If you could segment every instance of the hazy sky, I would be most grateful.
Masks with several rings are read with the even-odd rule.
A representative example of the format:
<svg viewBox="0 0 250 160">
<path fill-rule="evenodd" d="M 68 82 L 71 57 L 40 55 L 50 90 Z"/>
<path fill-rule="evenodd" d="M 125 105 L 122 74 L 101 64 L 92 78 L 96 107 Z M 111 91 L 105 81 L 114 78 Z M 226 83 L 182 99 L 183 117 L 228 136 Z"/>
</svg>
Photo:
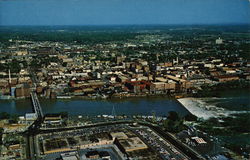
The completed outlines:
<svg viewBox="0 0 250 160">
<path fill-rule="evenodd" d="M 213 24 L 236 23 L 250 23 L 250 4 L 249 0 L 0 0 L 0 25 L 97 25 L 130 24 Z"/>
</svg>

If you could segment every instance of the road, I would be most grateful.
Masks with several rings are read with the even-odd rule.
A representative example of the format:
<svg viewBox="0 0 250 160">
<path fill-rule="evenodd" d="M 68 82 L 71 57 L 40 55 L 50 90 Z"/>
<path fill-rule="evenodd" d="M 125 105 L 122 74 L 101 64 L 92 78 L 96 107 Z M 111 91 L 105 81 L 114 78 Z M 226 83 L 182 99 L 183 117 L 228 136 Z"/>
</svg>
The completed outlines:
<svg viewBox="0 0 250 160">
<path fill-rule="evenodd" d="M 37 81 L 36 77 L 33 72 L 29 69 L 29 72 L 31 76 L 31 79 L 33 83 L 32 90 L 30 94 L 31 96 L 32 105 L 33 109 L 37 116 L 37 118 L 28 128 L 24 133 L 25 136 L 26 134 L 28 146 L 27 149 L 28 151 L 27 158 L 31 160 L 37 160 L 37 154 L 36 152 L 38 151 L 35 138 L 36 134 L 40 133 L 39 132 L 40 127 L 43 120 L 44 115 L 43 114 L 42 108 L 39 101 L 38 97 L 35 91 L 36 87 L 36 83 Z"/>
</svg>

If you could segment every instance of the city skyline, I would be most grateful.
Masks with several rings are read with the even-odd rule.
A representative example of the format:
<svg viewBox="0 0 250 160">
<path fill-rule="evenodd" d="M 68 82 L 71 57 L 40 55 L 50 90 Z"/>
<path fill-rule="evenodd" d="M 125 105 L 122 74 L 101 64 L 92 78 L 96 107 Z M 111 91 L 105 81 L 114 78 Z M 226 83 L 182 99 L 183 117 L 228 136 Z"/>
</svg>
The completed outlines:
<svg viewBox="0 0 250 160">
<path fill-rule="evenodd" d="M 170 0 L 166 1 L 160 0 L 156 1 L 146 0 L 141 0 L 133 1 L 129 0 L 125 1 L 119 0 L 105 0 L 101 1 L 95 0 L 91 1 L 83 0 L 76 0 L 72 1 L 64 0 L 60 1 L 54 0 L 47 0 L 43 1 L 37 0 L 25 0 L 27 1 L 19 0 L 12 0 L 8 1 L 0 0 L 0 26 L 11 25 L 144 25 L 146 24 L 151 25 L 160 24 L 164 25 L 179 24 L 189 25 L 196 24 L 249 24 L 249 19 L 250 15 L 249 10 L 250 6 L 248 0 L 219 0 L 221 1 L 211 0 L 204 1 L 196 0 L 189 1 L 183 0 Z"/>
</svg>

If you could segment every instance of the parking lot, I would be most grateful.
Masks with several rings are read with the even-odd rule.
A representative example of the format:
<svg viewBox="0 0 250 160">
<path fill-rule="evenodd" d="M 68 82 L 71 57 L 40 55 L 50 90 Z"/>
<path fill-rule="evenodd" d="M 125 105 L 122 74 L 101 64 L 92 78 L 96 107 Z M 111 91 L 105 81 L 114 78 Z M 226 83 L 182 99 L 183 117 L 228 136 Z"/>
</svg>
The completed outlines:
<svg viewBox="0 0 250 160">
<path fill-rule="evenodd" d="M 81 129 L 64 131 L 60 132 L 55 132 L 43 134 L 38 135 L 37 139 L 39 140 L 36 142 L 41 144 L 38 146 L 44 146 L 47 150 L 57 148 L 64 148 L 62 147 L 74 148 L 71 150 L 76 150 L 77 146 L 89 144 L 93 143 L 97 143 L 101 139 L 110 139 L 110 132 L 124 132 L 128 137 L 132 137 L 136 136 L 140 138 L 149 147 L 147 152 L 149 152 L 156 157 L 159 157 L 159 159 L 170 160 L 188 160 L 190 159 L 186 156 L 170 143 L 166 140 L 161 137 L 148 127 L 145 126 L 124 124 L 115 124 L 113 125 L 101 126 Z M 47 155 L 42 157 L 46 158 L 51 157 L 49 158 L 60 156 L 60 151 L 56 153 L 45 154 Z M 137 156 L 145 152 L 142 150 L 126 155 L 129 156 Z M 88 150 L 97 146 L 90 146 L 84 149 L 79 149 L 79 153 L 84 153 L 84 150 Z M 40 148 L 41 153 L 44 148 Z M 118 152 L 113 152 L 116 153 Z M 114 157 L 116 156 L 111 156 Z"/>
<path fill-rule="evenodd" d="M 168 159 L 175 160 L 188 160 L 188 158 L 183 154 L 180 151 L 167 141 L 162 138 L 157 134 L 149 128 L 142 128 L 140 129 L 134 129 L 134 132 L 138 134 L 143 140 L 157 152 L 160 154 L 163 159 L 170 160 Z"/>
</svg>

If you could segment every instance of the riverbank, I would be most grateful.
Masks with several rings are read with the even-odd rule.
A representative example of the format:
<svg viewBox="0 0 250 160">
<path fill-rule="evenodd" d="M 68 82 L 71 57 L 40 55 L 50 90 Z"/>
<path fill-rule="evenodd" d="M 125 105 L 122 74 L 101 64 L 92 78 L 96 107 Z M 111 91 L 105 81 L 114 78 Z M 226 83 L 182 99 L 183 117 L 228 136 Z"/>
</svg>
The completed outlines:
<svg viewBox="0 0 250 160">
<path fill-rule="evenodd" d="M 106 99 L 110 100 L 117 99 L 121 99 L 138 98 L 150 98 L 163 97 L 171 99 L 181 98 L 184 97 L 191 96 L 190 94 L 182 93 L 170 93 L 172 94 L 167 93 L 163 93 L 151 94 L 147 93 L 143 94 L 138 94 L 128 93 L 124 94 L 116 93 L 111 96 L 97 95 L 85 96 L 77 95 L 79 96 L 70 95 L 72 96 L 66 95 L 62 95 L 51 98 L 49 99 L 76 99 L 93 100 L 101 100 Z"/>
<path fill-rule="evenodd" d="M 226 91 L 230 92 L 234 90 L 240 90 L 240 89 L 245 91 L 247 90 L 250 94 L 250 80 L 238 80 L 236 81 L 230 81 L 221 83 L 211 84 L 206 84 L 202 85 L 200 90 L 196 91 L 198 92 L 192 95 L 192 97 L 198 98 L 211 97 L 215 97 L 219 98 L 224 96 L 220 94 L 225 91 Z"/>
</svg>

